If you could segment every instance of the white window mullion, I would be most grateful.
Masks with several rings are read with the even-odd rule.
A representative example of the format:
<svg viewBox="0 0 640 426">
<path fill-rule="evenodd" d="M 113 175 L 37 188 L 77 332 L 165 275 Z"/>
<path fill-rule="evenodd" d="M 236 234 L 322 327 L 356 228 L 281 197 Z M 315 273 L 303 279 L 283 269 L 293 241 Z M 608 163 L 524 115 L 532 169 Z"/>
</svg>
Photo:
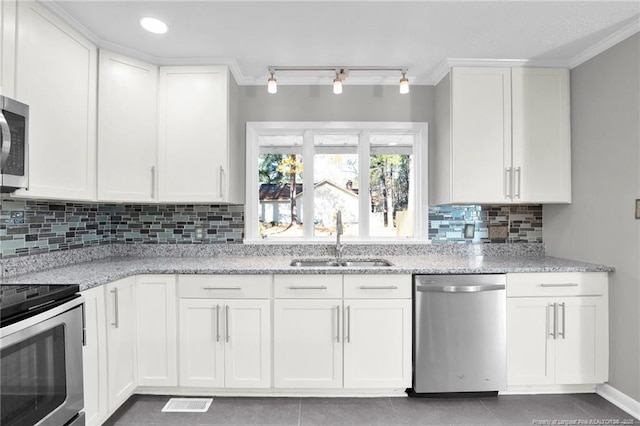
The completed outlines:
<svg viewBox="0 0 640 426">
<path fill-rule="evenodd" d="M 314 135 L 312 131 L 306 130 L 303 136 L 303 195 L 302 199 L 303 201 L 303 235 L 305 240 L 313 238 L 314 230 L 314 144 Z"/>
<path fill-rule="evenodd" d="M 370 174 L 369 170 L 370 156 L 370 131 L 365 129 L 359 134 L 358 155 L 358 179 L 359 188 L 358 192 L 359 218 L 359 235 L 362 240 L 369 239 L 369 212 L 371 208 L 370 195 Z"/>
</svg>

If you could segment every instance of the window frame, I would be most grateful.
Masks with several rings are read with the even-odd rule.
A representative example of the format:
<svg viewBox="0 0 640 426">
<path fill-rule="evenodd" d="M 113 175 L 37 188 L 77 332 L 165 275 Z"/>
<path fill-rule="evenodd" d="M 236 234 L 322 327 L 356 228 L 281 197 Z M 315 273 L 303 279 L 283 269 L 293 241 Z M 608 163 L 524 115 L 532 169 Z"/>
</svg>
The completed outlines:
<svg viewBox="0 0 640 426">
<path fill-rule="evenodd" d="M 246 182 L 245 205 L 245 242 L 250 243 L 278 244 L 287 243 L 312 243 L 325 244 L 335 239 L 327 237 L 318 237 L 313 235 L 313 208 L 304 208 L 302 222 L 311 224 L 304 227 L 304 236 L 297 238 L 282 238 L 274 239 L 262 238 L 259 233 L 258 220 L 260 206 L 259 202 L 258 160 L 260 153 L 259 140 L 260 136 L 277 135 L 301 135 L 303 139 L 302 152 L 305 170 L 313 181 L 314 135 L 319 134 L 355 134 L 359 136 L 358 151 L 361 167 L 370 162 L 370 134 L 401 133 L 414 135 L 413 149 L 415 192 L 414 237 L 373 237 L 369 235 L 369 212 L 368 203 L 359 199 L 359 238 L 344 238 L 348 243 L 391 243 L 428 242 L 428 123 L 424 122 L 246 122 Z M 369 189 L 369 173 L 359 173 L 359 188 Z M 304 190 L 303 195 L 303 203 L 307 206 L 313 206 L 313 191 Z M 366 163 L 361 162 L 366 158 Z"/>
</svg>

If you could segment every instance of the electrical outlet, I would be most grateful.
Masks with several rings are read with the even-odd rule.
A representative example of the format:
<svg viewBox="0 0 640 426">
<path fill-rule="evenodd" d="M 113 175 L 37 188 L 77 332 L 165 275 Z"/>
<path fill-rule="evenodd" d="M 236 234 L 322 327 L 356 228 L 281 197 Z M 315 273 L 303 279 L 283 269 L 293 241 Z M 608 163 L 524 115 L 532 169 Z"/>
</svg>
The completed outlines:
<svg viewBox="0 0 640 426">
<path fill-rule="evenodd" d="M 489 226 L 488 233 L 488 238 L 491 239 L 504 239 L 506 240 L 508 236 L 508 227 L 506 226 Z"/>
<path fill-rule="evenodd" d="M 205 228 L 202 226 L 197 226 L 195 229 L 195 240 L 201 241 L 205 239 Z"/>
</svg>

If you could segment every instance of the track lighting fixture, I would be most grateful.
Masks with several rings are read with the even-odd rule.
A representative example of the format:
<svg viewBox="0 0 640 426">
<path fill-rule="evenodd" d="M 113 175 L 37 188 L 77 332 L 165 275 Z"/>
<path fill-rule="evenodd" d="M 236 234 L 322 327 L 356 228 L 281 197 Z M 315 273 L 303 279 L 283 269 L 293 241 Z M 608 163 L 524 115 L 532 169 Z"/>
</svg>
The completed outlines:
<svg viewBox="0 0 640 426">
<path fill-rule="evenodd" d="M 400 79 L 399 86 L 399 90 L 400 94 L 405 94 L 409 93 L 409 82 L 407 78 L 406 77 L 406 71 L 402 70 L 402 78 Z"/>
<path fill-rule="evenodd" d="M 268 88 L 267 86 L 268 93 L 273 94 L 277 93 L 277 81 L 275 77 L 274 76 L 274 71 L 270 71 L 271 76 L 268 80 Z"/>
<path fill-rule="evenodd" d="M 351 67 L 345 66 L 341 67 L 329 66 L 313 66 L 309 67 L 299 66 L 270 66 L 268 69 L 270 76 L 268 79 L 268 93 L 277 93 L 277 81 L 274 75 L 278 71 L 307 72 L 315 72 L 330 71 L 335 73 L 335 77 L 333 80 L 333 94 L 341 94 L 343 90 L 342 86 L 343 81 L 348 77 L 350 71 L 399 71 L 402 75 L 399 84 L 399 89 L 401 94 L 409 93 L 409 81 L 406 75 L 409 70 L 405 67 L 391 67 L 355 66 Z"/>
</svg>

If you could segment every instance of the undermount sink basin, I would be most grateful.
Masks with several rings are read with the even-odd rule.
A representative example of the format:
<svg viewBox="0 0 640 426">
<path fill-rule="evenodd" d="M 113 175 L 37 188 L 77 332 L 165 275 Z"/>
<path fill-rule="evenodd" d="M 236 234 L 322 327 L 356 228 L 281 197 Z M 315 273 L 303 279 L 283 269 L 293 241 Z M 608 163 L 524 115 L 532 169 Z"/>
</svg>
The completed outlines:
<svg viewBox="0 0 640 426">
<path fill-rule="evenodd" d="M 299 267 L 389 267 L 394 265 L 390 262 L 384 259 L 364 260 L 355 259 L 335 260 L 311 259 L 301 259 L 299 260 L 295 260 L 290 263 L 290 266 Z"/>
</svg>

